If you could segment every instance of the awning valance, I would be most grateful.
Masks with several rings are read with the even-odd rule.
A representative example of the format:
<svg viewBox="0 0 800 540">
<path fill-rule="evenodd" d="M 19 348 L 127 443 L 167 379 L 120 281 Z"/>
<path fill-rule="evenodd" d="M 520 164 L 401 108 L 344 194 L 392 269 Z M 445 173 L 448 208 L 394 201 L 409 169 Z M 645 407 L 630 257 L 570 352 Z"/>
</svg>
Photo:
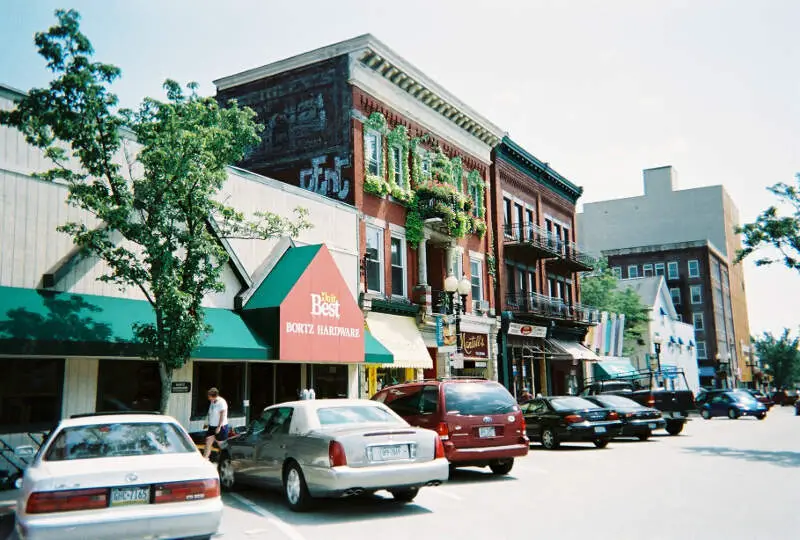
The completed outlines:
<svg viewBox="0 0 800 540">
<path fill-rule="evenodd" d="M 576 360 L 590 360 L 595 361 L 600 359 L 596 354 L 586 347 L 577 342 L 553 339 L 549 339 L 545 341 L 553 347 Z"/>
<path fill-rule="evenodd" d="M 373 312 L 369 312 L 366 320 L 369 331 L 379 342 L 393 354 L 394 359 L 391 367 L 402 368 L 415 368 L 430 369 L 434 366 L 417 325 L 415 318 Z"/>
<path fill-rule="evenodd" d="M 364 334 L 365 342 L 365 362 L 373 364 L 393 364 L 393 355 L 391 351 L 384 346 L 373 336 L 369 330 L 365 330 Z"/>
<path fill-rule="evenodd" d="M 625 358 L 616 358 L 612 359 L 604 359 L 594 364 L 593 368 L 594 372 L 594 377 L 601 380 L 620 378 L 633 375 L 637 371 L 629 359 Z"/>
</svg>

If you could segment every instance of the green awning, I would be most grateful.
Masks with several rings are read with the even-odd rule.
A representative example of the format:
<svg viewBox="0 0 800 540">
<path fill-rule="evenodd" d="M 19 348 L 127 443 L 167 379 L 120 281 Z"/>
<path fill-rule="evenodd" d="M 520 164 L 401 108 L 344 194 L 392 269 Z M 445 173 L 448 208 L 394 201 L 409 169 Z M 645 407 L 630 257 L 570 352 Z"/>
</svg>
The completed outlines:
<svg viewBox="0 0 800 540">
<path fill-rule="evenodd" d="M 394 360 L 393 354 L 371 334 L 369 330 L 365 329 L 364 331 L 365 345 L 365 363 L 382 364 L 391 364 Z"/>
<path fill-rule="evenodd" d="M 243 309 L 249 310 L 280 307 L 286 297 L 306 270 L 323 245 L 321 244 L 289 248 L 283 255 L 247 301 Z"/>
<path fill-rule="evenodd" d="M 594 373 L 594 377 L 599 380 L 603 380 L 621 378 L 634 375 L 637 370 L 629 360 L 625 358 L 617 358 L 613 359 L 604 359 L 593 364 Z"/>
<path fill-rule="evenodd" d="M 28 355 L 87 356 L 139 356 L 142 348 L 134 341 L 133 324 L 154 322 L 151 305 L 145 301 L 113 297 L 67 293 L 23 288 L 0 287 L 0 351 L 4 354 Z M 218 308 L 204 308 L 205 320 L 214 329 L 193 354 L 193 358 L 208 359 L 266 360 L 274 358 L 272 347 L 253 331 L 235 311 Z"/>
</svg>

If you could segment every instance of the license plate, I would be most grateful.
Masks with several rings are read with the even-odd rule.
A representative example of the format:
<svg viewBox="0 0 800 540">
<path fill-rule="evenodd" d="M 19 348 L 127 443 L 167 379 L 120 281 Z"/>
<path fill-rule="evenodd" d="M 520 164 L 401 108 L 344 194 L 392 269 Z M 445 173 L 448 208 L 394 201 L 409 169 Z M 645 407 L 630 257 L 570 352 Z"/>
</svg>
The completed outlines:
<svg viewBox="0 0 800 540">
<path fill-rule="evenodd" d="M 648 428 L 651 429 L 656 429 L 657 425 L 654 423 L 650 423 L 649 425 L 648 423 Z"/>
<path fill-rule="evenodd" d="M 601 426 L 600 426 L 594 428 L 595 433 L 606 433 L 606 428 Z"/>
<path fill-rule="evenodd" d="M 494 437 L 495 435 L 495 429 L 492 425 L 488 427 L 479 427 L 478 433 L 479 437 L 479 438 L 483 438 Z"/>
<path fill-rule="evenodd" d="M 111 491 L 111 495 L 110 506 L 119 506 L 145 504 L 149 504 L 150 500 L 150 490 L 146 487 L 134 487 L 132 488 L 113 488 Z"/>
<path fill-rule="evenodd" d="M 409 459 L 410 455 L 408 445 L 390 445 L 386 446 L 370 447 L 370 457 L 371 461 L 376 462 L 394 461 L 399 460 Z"/>
</svg>

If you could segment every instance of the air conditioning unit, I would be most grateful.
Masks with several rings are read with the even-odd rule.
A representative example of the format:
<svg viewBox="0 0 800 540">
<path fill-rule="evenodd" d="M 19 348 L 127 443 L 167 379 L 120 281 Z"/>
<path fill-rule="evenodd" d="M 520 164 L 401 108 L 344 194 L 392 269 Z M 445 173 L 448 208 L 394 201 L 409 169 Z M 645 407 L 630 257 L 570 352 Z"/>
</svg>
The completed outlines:
<svg viewBox="0 0 800 540">
<path fill-rule="evenodd" d="M 473 313 L 487 313 L 489 310 L 489 304 L 488 300 L 473 300 L 472 303 Z"/>
</svg>

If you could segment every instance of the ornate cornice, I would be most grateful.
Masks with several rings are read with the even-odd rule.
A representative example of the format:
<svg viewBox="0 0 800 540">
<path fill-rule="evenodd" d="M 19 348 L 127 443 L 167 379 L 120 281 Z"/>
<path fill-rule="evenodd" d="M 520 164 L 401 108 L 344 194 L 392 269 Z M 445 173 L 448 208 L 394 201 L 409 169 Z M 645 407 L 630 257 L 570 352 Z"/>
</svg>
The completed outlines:
<svg viewBox="0 0 800 540">
<path fill-rule="evenodd" d="M 583 192 L 583 188 L 577 186 L 549 167 L 549 164 L 538 159 L 506 136 L 496 148 L 496 156 L 501 157 L 525 174 L 533 178 L 558 194 L 565 197 L 574 204 Z"/>
</svg>

